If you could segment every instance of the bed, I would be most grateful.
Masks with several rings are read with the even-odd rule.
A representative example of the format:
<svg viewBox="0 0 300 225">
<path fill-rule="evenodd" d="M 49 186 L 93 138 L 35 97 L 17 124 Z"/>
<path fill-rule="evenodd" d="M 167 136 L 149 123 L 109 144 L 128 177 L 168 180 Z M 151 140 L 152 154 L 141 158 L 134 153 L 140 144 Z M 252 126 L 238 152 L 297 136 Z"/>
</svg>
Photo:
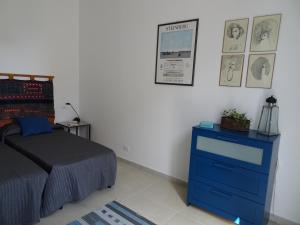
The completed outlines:
<svg viewBox="0 0 300 225">
<path fill-rule="evenodd" d="M 92 192 L 98 189 L 102 189 L 114 185 L 116 174 L 116 156 L 113 151 L 99 144 L 90 141 L 84 138 L 68 133 L 61 129 L 54 129 L 52 133 L 43 134 L 25 137 L 19 134 L 11 135 L 5 137 L 5 142 L 10 146 L 36 163 L 48 173 L 48 178 L 45 186 L 41 209 L 41 216 L 44 217 L 51 214 L 60 208 L 66 203 L 76 201 L 83 199 Z"/>
<path fill-rule="evenodd" d="M 43 129 L 50 124 L 54 125 L 55 117 L 53 87 L 53 76 L 13 74 L 0 74 L 0 76 L 5 76 L 9 79 L 0 79 L 0 125 L 2 141 L 40 166 L 49 175 L 44 187 L 40 213 L 42 217 L 48 216 L 60 208 L 66 203 L 83 199 L 92 192 L 98 189 L 102 189 L 114 185 L 116 174 L 116 156 L 113 151 L 101 145 L 80 137 L 68 133 L 63 130 L 47 129 L 51 133 L 26 136 L 23 128 L 29 126 L 37 125 L 43 122 Z M 20 127 L 15 125 L 15 121 L 21 122 L 22 136 L 20 132 Z M 26 117 L 31 122 L 33 117 L 40 121 L 35 123 L 26 121 Z M 37 80 L 36 78 L 46 78 L 46 81 Z M 25 125 L 27 126 L 22 127 L 22 119 Z M 20 78 L 28 78 L 25 80 L 20 80 Z M 31 133 L 32 127 L 28 128 Z"/>
<path fill-rule="evenodd" d="M 40 216 L 40 211 L 42 195 L 48 174 L 42 169 L 30 160 L 14 150 L 5 145 L 0 142 L 0 225 L 27 225 L 39 222 Z"/>
</svg>

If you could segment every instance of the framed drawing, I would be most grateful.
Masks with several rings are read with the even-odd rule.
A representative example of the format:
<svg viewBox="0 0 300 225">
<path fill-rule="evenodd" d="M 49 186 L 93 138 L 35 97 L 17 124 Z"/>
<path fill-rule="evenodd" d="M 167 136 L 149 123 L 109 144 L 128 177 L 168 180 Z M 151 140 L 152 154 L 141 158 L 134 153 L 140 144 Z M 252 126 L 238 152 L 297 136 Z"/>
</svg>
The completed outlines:
<svg viewBox="0 0 300 225">
<path fill-rule="evenodd" d="M 247 76 L 246 87 L 257 88 L 271 88 L 272 84 L 273 74 L 275 59 L 275 54 L 273 53 L 271 54 L 250 54 L 249 58 Z"/>
<path fill-rule="evenodd" d="M 247 18 L 245 19 L 229 20 L 225 21 L 224 35 L 223 40 L 223 50 L 222 48 L 223 53 L 241 53 L 245 52 L 245 50 L 247 35 L 249 19 Z"/>
<path fill-rule="evenodd" d="M 272 51 L 276 51 L 277 47 L 279 32 L 281 20 L 281 14 L 273 14 L 275 15 L 262 16 L 254 17 L 252 31 L 251 44 L 250 51 L 253 52 Z"/>
<path fill-rule="evenodd" d="M 196 55 L 197 40 L 198 24 L 199 19 L 195 19 L 191 20 L 177 22 L 158 25 L 157 38 L 156 64 L 155 81 L 156 84 L 161 84 L 182 85 L 193 86 L 195 61 Z"/>
<path fill-rule="evenodd" d="M 242 54 L 239 54 L 235 55 L 223 55 L 221 59 L 221 65 L 219 82 L 219 86 L 221 86 L 240 87 L 241 85 L 243 69 L 244 59 L 244 55 Z"/>
</svg>

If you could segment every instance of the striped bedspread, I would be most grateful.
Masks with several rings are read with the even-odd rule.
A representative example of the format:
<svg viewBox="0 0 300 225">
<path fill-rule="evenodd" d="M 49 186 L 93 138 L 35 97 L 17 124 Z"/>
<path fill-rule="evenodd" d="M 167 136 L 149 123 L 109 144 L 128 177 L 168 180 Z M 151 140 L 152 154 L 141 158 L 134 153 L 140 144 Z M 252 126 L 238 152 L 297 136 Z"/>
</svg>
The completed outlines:
<svg viewBox="0 0 300 225">
<path fill-rule="evenodd" d="M 155 225 L 154 223 L 139 215 L 135 212 L 116 201 L 114 201 L 107 204 L 103 207 L 84 216 L 68 224 L 69 225 Z"/>
</svg>

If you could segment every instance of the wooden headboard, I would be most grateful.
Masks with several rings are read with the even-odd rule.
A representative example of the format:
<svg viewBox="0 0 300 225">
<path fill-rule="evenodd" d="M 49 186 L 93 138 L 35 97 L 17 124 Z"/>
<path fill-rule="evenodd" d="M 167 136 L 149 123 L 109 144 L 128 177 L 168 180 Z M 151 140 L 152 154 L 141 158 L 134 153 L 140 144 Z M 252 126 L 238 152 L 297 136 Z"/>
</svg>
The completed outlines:
<svg viewBox="0 0 300 225">
<path fill-rule="evenodd" d="M 34 75 L 26 74 L 22 74 L 0 73 L 0 77 L 5 79 L 0 79 L 0 128 L 7 124 L 12 123 L 16 117 L 31 116 L 43 116 L 48 118 L 49 122 L 54 123 L 55 116 L 54 105 L 53 86 L 53 82 L 54 76 Z M 45 81 L 37 80 L 39 79 L 46 79 Z"/>
</svg>

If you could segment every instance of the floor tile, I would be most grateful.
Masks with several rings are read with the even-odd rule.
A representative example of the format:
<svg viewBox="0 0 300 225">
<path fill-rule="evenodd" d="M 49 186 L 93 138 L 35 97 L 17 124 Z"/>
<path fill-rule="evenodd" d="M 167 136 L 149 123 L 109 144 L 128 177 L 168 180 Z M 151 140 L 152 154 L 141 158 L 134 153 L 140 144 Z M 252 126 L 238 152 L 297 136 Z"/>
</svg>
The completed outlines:
<svg viewBox="0 0 300 225">
<path fill-rule="evenodd" d="M 193 221 L 204 225 L 232 225 L 233 223 L 233 222 L 225 220 L 212 214 L 200 209 L 193 206 L 188 206 L 190 207 L 187 207 L 179 213 L 179 216 L 182 216 L 188 218 Z"/>
<path fill-rule="evenodd" d="M 165 225 L 203 225 L 199 223 L 197 223 L 185 217 L 178 215 L 176 215 L 170 219 Z"/>
<path fill-rule="evenodd" d="M 166 179 L 157 182 L 147 188 L 141 193 L 139 194 L 146 196 L 152 200 L 157 202 L 167 207 L 169 207 L 175 210 L 180 210 L 186 207 L 186 186 L 175 183 Z"/>
</svg>

